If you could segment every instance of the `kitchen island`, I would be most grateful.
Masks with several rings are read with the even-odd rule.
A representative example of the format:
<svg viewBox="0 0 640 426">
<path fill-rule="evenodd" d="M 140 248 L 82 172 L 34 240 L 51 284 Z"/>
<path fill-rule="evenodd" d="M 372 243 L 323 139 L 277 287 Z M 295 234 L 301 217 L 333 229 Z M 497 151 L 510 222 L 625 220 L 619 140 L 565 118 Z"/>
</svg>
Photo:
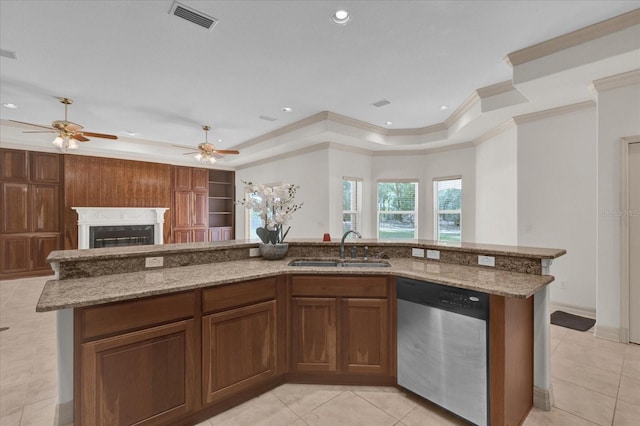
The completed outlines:
<svg viewBox="0 0 640 426">
<path fill-rule="evenodd" d="M 59 278 L 46 284 L 36 310 L 41 311 L 58 310 L 59 424 L 73 416 L 82 424 L 132 423 L 155 424 L 197 422 L 286 381 L 293 382 L 385 385 L 396 384 L 395 277 L 403 277 L 481 291 L 491 295 L 490 346 L 491 425 L 511 424 L 525 417 L 532 404 L 550 410 L 548 285 L 553 279 L 548 270 L 551 260 L 564 254 L 564 250 L 467 244 L 452 245 L 420 240 L 405 241 L 353 240 L 347 244 L 360 252 L 367 245 L 369 256 L 388 257 L 389 268 L 360 267 L 356 268 L 289 266 L 291 259 L 338 257 L 338 244 L 299 240 L 291 242 L 288 259 L 273 262 L 250 256 L 257 244 L 249 241 L 178 244 L 53 252 L 48 259 Z M 411 257 L 415 250 L 438 250 L 439 260 Z M 494 257 L 495 267 L 477 267 L 478 255 Z M 126 395 L 146 395 L 133 405 Z M 146 268 L 149 257 L 156 266 L 160 257 L 162 266 Z M 131 374 L 139 375 L 132 387 Z"/>
</svg>

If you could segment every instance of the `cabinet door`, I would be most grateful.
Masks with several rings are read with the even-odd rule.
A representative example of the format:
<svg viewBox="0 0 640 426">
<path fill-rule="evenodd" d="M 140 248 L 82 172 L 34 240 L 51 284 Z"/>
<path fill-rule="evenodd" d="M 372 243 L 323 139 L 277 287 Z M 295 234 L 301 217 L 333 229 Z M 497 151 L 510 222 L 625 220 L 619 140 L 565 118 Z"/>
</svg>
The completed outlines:
<svg viewBox="0 0 640 426">
<path fill-rule="evenodd" d="M 29 178 L 28 152 L 22 150 L 4 149 L 0 149 L 0 180 L 9 181 L 27 181 Z"/>
<path fill-rule="evenodd" d="M 58 154 L 37 152 L 30 152 L 31 160 L 31 178 L 32 182 L 57 184 L 60 180 L 60 155 Z"/>
<path fill-rule="evenodd" d="M 45 261 L 50 252 L 56 250 L 60 249 L 60 239 L 59 235 L 51 235 L 49 236 L 36 236 L 32 237 L 32 270 L 49 270 L 51 269 L 50 265 Z"/>
<path fill-rule="evenodd" d="M 174 226 L 177 228 L 187 228 L 191 226 L 192 222 L 192 212 L 191 191 L 174 191 Z"/>
<path fill-rule="evenodd" d="M 276 301 L 272 300 L 206 316 L 202 318 L 203 366 L 203 400 L 208 404 L 254 386 L 275 376 L 276 372 L 277 343 Z"/>
<path fill-rule="evenodd" d="M 222 240 L 226 240 L 225 241 L 234 239 L 233 238 L 233 228 L 231 227 L 225 227 L 221 229 L 222 235 Z"/>
<path fill-rule="evenodd" d="M 187 243 L 192 242 L 192 231 L 190 230 L 175 230 L 171 233 L 173 234 L 172 242 L 175 243 Z"/>
<path fill-rule="evenodd" d="M 87 343 L 81 345 L 81 374 L 80 381 L 81 417 L 79 423 L 85 425 L 140 425 L 166 423 L 193 410 L 197 402 L 196 385 L 195 321 L 191 319 Z"/>
<path fill-rule="evenodd" d="M 337 371 L 337 313 L 337 298 L 314 298 L 294 297 L 291 304 L 292 314 L 291 319 L 292 357 L 292 370 L 300 372 L 318 371 L 331 372 Z"/>
<path fill-rule="evenodd" d="M 32 220 L 32 228 L 33 232 L 59 232 L 59 206 L 58 185 L 41 185 L 39 184 L 30 186 L 32 202 L 31 206 Z"/>
<path fill-rule="evenodd" d="M 208 198 L 206 193 L 193 192 L 193 226 L 200 227 L 208 227 Z"/>
<path fill-rule="evenodd" d="M 191 188 L 195 191 L 201 192 L 205 192 L 205 196 L 208 189 L 208 180 L 209 174 L 208 169 L 196 168 L 192 168 L 192 184 Z"/>
<path fill-rule="evenodd" d="M 342 309 L 342 333 L 343 337 L 341 354 L 342 368 L 344 372 L 355 373 L 376 373 L 387 374 L 389 370 L 389 324 L 388 301 L 384 299 L 366 299 L 346 298 L 341 301 Z"/>
<path fill-rule="evenodd" d="M 192 186 L 192 179 L 191 181 L 192 173 L 190 167 L 174 167 L 174 190 L 183 190 L 190 191 Z"/>
<path fill-rule="evenodd" d="M 0 243 L 2 251 L 0 259 L 0 272 L 5 273 L 25 272 L 31 270 L 30 259 L 30 236 L 2 236 L 0 239 Z"/>
<path fill-rule="evenodd" d="M 192 230 L 192 241 L 195 242 L 202 242 L 209 241 L 209 234 L 208 229 L 204 228 L 205 229 L 196 229 Z"/>
<path fill-rule="evenodd" d="M 21 233 L 30 232 L 29 195 L 29 185 L 25 183 L 2 183 L 2 233 Z"/>
</svg>

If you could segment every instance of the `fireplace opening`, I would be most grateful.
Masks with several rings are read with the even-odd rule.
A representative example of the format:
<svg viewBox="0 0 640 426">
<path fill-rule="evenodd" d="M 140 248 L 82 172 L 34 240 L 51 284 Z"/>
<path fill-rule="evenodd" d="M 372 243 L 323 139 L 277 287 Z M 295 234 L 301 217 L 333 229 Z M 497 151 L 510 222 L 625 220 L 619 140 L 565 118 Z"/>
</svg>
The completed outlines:
<svg viewBox="0 0 640 426">
<path fill-rule="evenodd" d="M 123 246 L 144 245 L 150 245 L 154 244 L 154 225 L 125 225 L 121 226 L 91 226 L 89 233 L 90 248 L 97 248 Z"/>
</svg>

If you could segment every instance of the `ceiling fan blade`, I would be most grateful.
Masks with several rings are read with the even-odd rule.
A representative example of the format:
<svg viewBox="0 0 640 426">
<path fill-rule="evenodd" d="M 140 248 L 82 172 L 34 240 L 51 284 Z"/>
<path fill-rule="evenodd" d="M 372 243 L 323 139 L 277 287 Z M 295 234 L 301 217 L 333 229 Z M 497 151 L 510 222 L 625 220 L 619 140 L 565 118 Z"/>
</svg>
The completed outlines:
<svg viewBox="0 0 640 426">
<path fill-rule="evenodd" d="M 65 130 L 66 130 L 69 132 L 76 132 L 82 129 L 83 128 L 81 125 L 74 123 L 70 123 L 65 126 Z"/>
<path fill-rule="evenodd" d="M 95 137 L 107 139 L 117 140 L 118 138 L 117 136 L 108 134 L 105 134 L 90 132 L 89 132 L 84 131 L 79 133 L 85 136 Z"/>
<path fill-rule="evenodd" d="M 17 123 L 24 124 L 28 125 L 42 128 L 52 130 L 56 130 L 52 128 L 51 127 L 39 125 L 31 123 L 23 122 L 15 120 L 7 120 L 9 121 Z"/>
<path fill-rule="evenodd" d="M 21 133 L 56 133 L 56 131 L 54 130 L 44 130 L 40 131 L 24 131 Z"/>
<path fill-rule="evenodd" d="M 88 138 L 84 137 L 82 133 L 77 133 L 73 135 L 72 134 L 71 138 L 76 140 L 80 142 L 88 142 L 89 140 Z"/>
<path fill-rule="evenodd" d="M 199 153 L 199 151 L 195 151 L 191 152 L 184 153 L 181 155 L 191 155 Z"/>
<path fill-rule="evenodd" d="M 216 149 L 212 152 L 222 154 L 239 154 L 239 151 L 237 150 L 220 150 Z"/>
</svg>

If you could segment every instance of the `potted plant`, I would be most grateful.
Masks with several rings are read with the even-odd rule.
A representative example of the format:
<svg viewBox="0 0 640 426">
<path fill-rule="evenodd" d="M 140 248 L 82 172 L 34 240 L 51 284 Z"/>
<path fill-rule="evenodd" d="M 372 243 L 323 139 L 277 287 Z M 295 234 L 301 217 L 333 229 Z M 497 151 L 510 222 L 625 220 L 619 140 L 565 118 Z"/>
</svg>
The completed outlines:
<svg viewBox="0 0 640 426">
<path fill-rule="evenodd" d="M 267 259 L 282 259 L 288 251 L 288 244 L 284 241 L 290 229 L 287 224 L 291 219 L 293 213 L 302 207 L 303 203 L 295 204 L 294 199 L 299 186 L 292 184 L 287 184 L 272 186 L 243 181 L 248 188 L 248 196 L 237 203 L 244 205 L 246 209 L 251 210 L 260 214 L 262 226 L 256 229 L 256 233 L 261 240 L 259 244 L 261 255 Z"/>
</svg>

